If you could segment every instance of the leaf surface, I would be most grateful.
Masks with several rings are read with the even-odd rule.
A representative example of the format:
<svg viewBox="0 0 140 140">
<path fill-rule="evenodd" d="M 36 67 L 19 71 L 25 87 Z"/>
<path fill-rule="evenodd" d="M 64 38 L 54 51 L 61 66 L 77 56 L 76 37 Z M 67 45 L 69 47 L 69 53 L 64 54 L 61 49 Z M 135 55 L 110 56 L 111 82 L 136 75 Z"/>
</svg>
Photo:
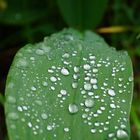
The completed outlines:
<svg viewBox="0 0 140 140">
<path fill-rule="evenodd" d="M 132 66 L 130 58 L 126 52 L 118 52 L 114 49 L 109 47 L 101 37 L 89 31 L 86 31 L 82 34 L 72 29 L 65 29 L 65 30 L 44 39 L 44 41 L 35 45 L 29 44 L 21 49 L 16 55 L 8 75 L 6 89 L 6 101 L 5 108 L 6 118 L 10 140 L 25 140 L 29 139 L 34 140 L 70 140 L 91 140 L 95 139 L 100 140 L 129 140 L 130 135 L 129 124 L 129 117 L 132 97 L 133 79 Z"/>
</svg>

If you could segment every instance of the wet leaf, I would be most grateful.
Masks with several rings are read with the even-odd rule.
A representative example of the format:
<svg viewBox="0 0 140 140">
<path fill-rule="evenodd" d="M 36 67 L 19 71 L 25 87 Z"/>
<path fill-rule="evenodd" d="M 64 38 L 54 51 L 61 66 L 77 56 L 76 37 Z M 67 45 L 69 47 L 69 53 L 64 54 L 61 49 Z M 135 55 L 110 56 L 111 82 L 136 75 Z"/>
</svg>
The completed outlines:
<svg viewBox="0 0 140 140">
<path fill-rule="evenodd" d="M 129 140 L 130 135 L 129 116 L 132 97 L 133 79 L 132 66 L 130 58 L 126 52 L 117 52 L 115 49 L 108 46 L 101 37 L 89 31 L 86 31 L 82 34 L 72 29 L 66 29 L 58 33 L 54 34 L 50 37 L 46 37 L 43 42 L 34 45 L 30 44 L 24 47 L 18 52 L 10 69 L 7 80 L 6 89 L 6 102 L 5 107 L 6 119 L 10 140 L 28 140 L 26 139 L 37 140 L 91 140 L 94 138 L 98 140 Z"/>
</svg>

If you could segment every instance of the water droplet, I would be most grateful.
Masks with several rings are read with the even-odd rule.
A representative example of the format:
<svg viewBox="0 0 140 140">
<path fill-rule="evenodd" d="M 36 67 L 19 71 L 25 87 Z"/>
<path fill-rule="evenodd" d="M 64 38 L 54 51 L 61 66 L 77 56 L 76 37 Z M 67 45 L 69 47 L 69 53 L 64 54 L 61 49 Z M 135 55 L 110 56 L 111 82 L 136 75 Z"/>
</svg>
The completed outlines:
<svg viewBox="0 0 140 140">
<path fill-rule="evenodd" d="M 86 83 L 85 85 L 84 83 L 84 89 L 87 90 L 91 90 L 92 87 L 90 83 Z"/>
<path fill-rule="evenodd" d="M 88 107 L 93 107 L 94 103 L 93 99 L 89 98 L 88 97 L 85 101 L 85 106 Z"/>
<path fill-rule="evenodd" d="M 73 114 L 78 112 L 78 106 L 75 104 L 69 104 L 68 111 L 69 109 L 69 112 Z"/>
<path fill-rule="evenodd" d="M 12 104 L 16 103 L 16 99 L 12 96 L 8 96 L 7 99 L 8 102 Z"/>
<path fill-rule="evenodd" d="M 56 82 L 57 80 L 57 78 L 53 76 L 51 78 L 50 76 L 50 80 L 53 82 Z"/>
<path fill-rule="evenodd" d="M 90 82 L 92 84 L 96 84 L 97 83 L 97 79 L 91 79 Z"/>
<path fill-rule="evenodd" d="M 90 96 L 93 96 L 95 94 L 92 92 L 88 92 L 89 97 Z"/>
<path fill-rule="evenodd" d="M 94 68 L 93 67 L 93 71 L 92 69 L 93 73 L 97 73 L 98 71 L 98 69 Z"/>
<path fill-rule="evenodd" d="M 8 118 L 13 120 L 17 120 L 19 118 L 18 114 L 14 112 L 10 112 L 8 115 Z"/>
<path fill-rule="evenodd" d="M 92 67 L 88 64 L 86 64 L 82 67 L 86 70 L 90 70 L 90 67 Z"/>
<path fill-rule="evenodd" d="M 110 104 L 111 109 L 112 108 L 116 108 L 115 104 Z"/>
<path fill-rule="evenodd" d="M 67 91 L 62 89 L 63 90 L 60 90 L 61 95 L 66 95 L 67 93 Z"/>
<path fill-rule="evenodd" d="M 129 81 L 132 82 L 133 81 L 133 77 L 129 77 Z"/>
<path fill-rule="evenodd" d="M 114 91 L 115 90 L 110 89 L 109 88 L 108 93 L 110 96 L 115 96 L 116 95 Z"/>
<path fill-rule="evenodd" d="M 53 128 L 51 125 L 48 125 L 47 128 L 47 130 L 51 131 Z"/>
<path fill-rule="evenodd" d="M 48 86 L 48 83 L 45 81 L 43 81 L 42 84 L 44 86 Z"/>
<path fill-rule="evenodd" d="M 79 87 L 78 86 L 78 83 L 74 82 L 73 84 L 72 82 L 72 87 L 75 88 Z"/>
<path fill-rule="evenodd" d="M 62 55 L 63 58 L 69 58 L 70 55 L 68 53 L 64 53 L 66 54 Z"/>
<path fill-rule="evenodd" d="M 62 68 L 61 71 L 62 74 L 65 75 L 69 75 L 69 73 L 68 69 L 64 68 Z"/>
<path fill-rule="evenodd" d="M 77 73 L 79 72 L 79 67 L 75 66 L 74 68 L 74 72 Z"/>
<path fill-rule="evenodd" d="M 96 129 L 91 129 L 91 133 L 95 133 L 96 131 Z"/>
<path fill-rule="evenodd" d="M 66 132 L 69 132 L 69 128 L 64 128 L 65 133 Z"/>
<path fill-rule="evenodd" d="M 28 122 L 28 127 L 32 128 L 30 127 L 32 127 L 32 123 L 30 122 Z"/>
<path fill-rule="evenodd" d="M 44 113 L 41 114 L 42 119 L 47 119 L 48 117 L 48 115 Z"/>
<path fill-rule="evenodd" d="M 88 115 L 84 113 L 83 115 L 82 113 L 82 118 L 87 118 L 88 116 Z"/>
<path fill-rule="evenodd" d="M 36 87 L 32 86 L 31 89 L 32 91 L 36 91 Z"/>
<path fill-rule="evenodd" d="M 117 130 L 117 136 L 119 139 L 123 139 L 128 137 L 128 135 L 126 131 L 122 130 Z"/>
<path fill-rule="evenodd" d="M 21 106 L 18 106 L 17 109 L 18 111 L 22 112 L 23 110 Z"/>
</svg>

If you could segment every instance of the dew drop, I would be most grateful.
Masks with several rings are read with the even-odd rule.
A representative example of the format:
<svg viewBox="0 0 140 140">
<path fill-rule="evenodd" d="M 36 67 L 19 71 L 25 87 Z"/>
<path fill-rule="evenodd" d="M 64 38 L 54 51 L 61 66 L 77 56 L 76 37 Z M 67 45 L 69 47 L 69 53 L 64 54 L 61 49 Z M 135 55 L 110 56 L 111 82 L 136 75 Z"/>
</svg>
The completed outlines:
<svg viewBox="0 0 140 140">
<path fill-rule="evenodd" d="M 82 67 L 86 70 L 90 70 L 90 65 L 88 64 L 86 64 Z"/>
<path fill-rule="evenodd" d="M 60 90 L 61 95 L 66 95 L 67 93 L 67 91 L 62 89 L 63 90 Z"/>
<path fill-rule="evenodd" d="M 132 82 L 133 81 L 133 77 L 129 77 L 129 82 Z"/>
<path fill-rule="evenodd" d="M 91 108 L 89 107 L 93 107 L 94 103 L 93 99 L 89 98 L 88 97 L 85 101 L 85 106 Z"/>
<path fill-rule="evenodd" d="M 111 109 L 112 108 L 116 108 L 115 104 L 110 104 Z"/>
<path fill-rule="evenodd" d="M 98 71 L 98 69 L 94 68 L 93 67 L 93 71 L 92 69 L 93 73 L 97 73 Z"/>
<path fill-rule="evenodd" d="M 47 130 L 51 131 L 53 128 L 51 125 L 48 125 L 47 128 Z"/>
<path fill-rule="evenodd" d="M 53 76 L 51 77 L 50 78 L 51 82 L 56 82 L 57 80 L 57 78 Z"/>
<path fill-rule="evenodd" d="M 78 86 L 78 83 L 74 82 L 73 84 L 72 82 L 72 87 L 75 88 L 79 87 Z"/>
<path fill-rule="evenodd" d="M 64 68 L 62 68 L 61 71 L 62 74 L 65 75 L 69 75 L 69 73 L 68 69 Z"/>
<path fill-rule="evenodd" d="M 95 133 L 96 131 L 96 129 L 91 129 L 91 133 Z"/>
<path fill-rule="evenodd" d="M 32 86 L 31 89 L 32 91 L 36 91 L 36 87 Z"/>
<path fill-rule="evenodd" d="M 108 93 L 110 96 L 115 96 L 116 95 L 114 91 L 115 90 L 110 89 L 109 88 Z"/>
<path fill-rule="evenodd" d="M 126 131 L 122 130 L 117 130 L 117 136 L 119 139 L 123 139 L 128 137 L 128 135 Z"/>
<path fill-rule="evenodd" d="M 74 114 L 78 112 L 78 106 L 75 104 L 69 104 L 69 105 L 68 109 L 70 113 Z"/>
<path fill-rule="evenodd" d="M 86 83 L 85 85 L 84 83 L 84 89 L 87 90 L 91 90 L 92 87 L 90 83 Z"/>
<path fill-rule="evenodd" d="M 69 128 L 64 128 L 65 133 L 66 132 L 69 132 Z"/>
<path fill-rule="evenodd" d="M 77 73 L 79 72 L 79 67 L 75 66 L 74 68 L 74 72 Z"/>
<path fill-rule="evenodd" d="M 70 55 L 67 53 L 66 53 L 61 56 L 64 58 L 69 58 Z"/>
<path fill-rule="evenodd" d="M 48 115 L 44 113 L 41 114 L 42 119 L 47 119 L 48 117 Z"/>
<path fill-rule="evenodd" d="M 96 84 L 97 83 L 97 79 L 90 79 L 90 83 L 92 84 Z"/>
</svg>

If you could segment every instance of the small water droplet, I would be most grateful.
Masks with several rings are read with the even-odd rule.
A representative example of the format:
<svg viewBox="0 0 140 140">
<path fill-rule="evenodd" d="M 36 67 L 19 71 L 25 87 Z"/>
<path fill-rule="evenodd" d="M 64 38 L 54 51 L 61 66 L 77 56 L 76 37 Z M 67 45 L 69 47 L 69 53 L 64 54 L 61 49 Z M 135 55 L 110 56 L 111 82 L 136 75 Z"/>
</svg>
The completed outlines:
<svg viewBox="0 0 140 140">
<path fill-rule="evenodd" d="M 97 83 L 97 79 L 90 79 L 90 83 L 92 84 L 96 84 Z"/>
<path fill-rule="evenodd" d="M 129 77 L 129 82 L 132 82 L 133 81 L 133 77 Z"/>
<path fill-rule="evenodd" d="M 93 71 L 92 69 L 93 73 L 97 73 L 98 71 L 98 69 L 94 68 L 93 67 Z"/>
<path fill-rule="evenodd" d="M 90 70 L 91 66 L 88 64 L 86 64 L 82 67 L 86 70 Z"/>
<path fill-rule="evenodd" d="M 45 81 L 43 81 L 42 84 L 44 86 L 48 86 L 48 83 Z"/>
<path fill-rule="evenodd" d="M 48 125 L 47 128 L 47 130 L 51 131 L 53 128 L 51 125 Z"/>
<path fill-rule="evenodd" d="M 69 75 L 69 73 L 68 69 L 64 68 L 62 68 L 61 71 L 62 74 L 65 75 Z"/>
<path fill-rule="evenodd" d="M 115 104 L 110 104 L 110 107 L 115 109 L 116 108 Z"/>
<path fill-rule="evenodd" d="M 67 93 L 67 91 L 62 89 L 63 90 L 60 90 L 61 95 L 66 95 Z"/>
<path fill-rule="evenodd" d="M 85 106 L 91 108 L 89 107 L 93 107 L 94 103 L 93 99 L 89 98 L 88 97 L 85 101 Z"/>
<path fill-rule="evenodd" d="M 53 76 L 51 77 L 50 78 L 51 82 L 56 82 L 57 80 L 57 78 Z"/>
<path fill-rule="evenodd" d="M 126 131 L 122 130 L 117 130 L 117 136 L 119 139 L 123 139 L 128 137 L 128 135 Z"/>
<path fill-rule="evenodd" d="M 67 53 L 66 53 L 61 56 L 64 58 L 69 58 L 70 55 Z"/>
<path fill-rule="evenodd" d="M 110 89 L 109 88 L 108 93 L 110 96 L 115 96 L 116 95 L 114 90 Z"/>
<path fill-rule="evenodd" d="M 41 115 L 42 119 L 47 119 L 48 117 L 49 116 L 45 113 L 42 113 Z"/>
<path fill-rule="evenodd" d="M 67 128 L 64 128 L 65 133 L 66 132 L 69 132 L 69 128 L 65 127 Z"/>
<path fill-rule="evenodd" d="M 30 127 L 32 127 L 32 123 L 30 122 L 28 122 L 28 127 L 32 128 Z"/>
<path fill-rule="evenodd" d="M 69 104 L 69 105 L 68 109 L 70 113 L 74 114 L 78 112 L 78 106 L 75 104 Z"/>
<path fill-rule="evenodd" d="M 90 83 L 85 83 L 84 85 L 84 89 L 87 90 L 91 90 L 92 87 Z"/>
<path fill-rule="evenodd" d="M 36 91 L 37 90 L 36 87 L 32 86 L 31 89 L 32 91 Z"/>
<path fill-rule="evenodd" d="M 91 129 L 91 133 L 95 133 L 96 131 L 96 129 Z"/>
<path fill-rule="evenodd" d="M 75 66 L 74 68 L 74 72 L 77 73 L 79 72 L 79 67 Z"/>
<path fill-rule="evenodd" d="M 75 88 L 79 87 L 78 86 L 78 83 L 74 82 L 73 84 L 72 82 L 72 87 Z"/>
</svg>

